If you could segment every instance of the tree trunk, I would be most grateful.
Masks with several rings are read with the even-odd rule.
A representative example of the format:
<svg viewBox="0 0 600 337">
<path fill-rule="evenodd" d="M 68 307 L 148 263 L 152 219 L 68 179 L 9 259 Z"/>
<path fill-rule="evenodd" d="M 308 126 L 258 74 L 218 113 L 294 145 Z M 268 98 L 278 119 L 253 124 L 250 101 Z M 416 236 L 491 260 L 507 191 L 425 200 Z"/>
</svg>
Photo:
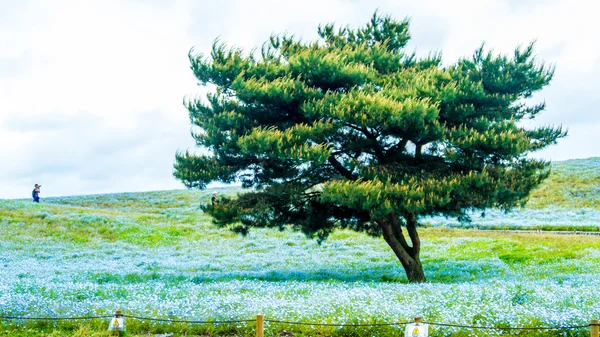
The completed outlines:
<svg viewBox="0 0 600 337">
<path fill-rule="evenodd" d="M 417 231 L 417 223 L 414 214 L 410 213 L 404 216 L 406 223 L 407 231 L 411 240 L 411 245 L 409 245 L 402 230 L 401 224 L 396 215 L 392 213 L 384 218 L 375 220 L 382 229 L 384 238 L 400 261 L 406 273 L 409 283 L 424 283 L 426 279 L 419 256 L 420 250 L 420 240 Z"/>
<path fill-rule="evenodd" d="M 418 256 L 413 260 L 412 264 L 404 265 L 403 263 L 403 266 L 407 275 L 407 277 L 410 283 L 422 283 L 426 282 L 426 278 L 422 267 L 422 264 Z"/>
</svg>

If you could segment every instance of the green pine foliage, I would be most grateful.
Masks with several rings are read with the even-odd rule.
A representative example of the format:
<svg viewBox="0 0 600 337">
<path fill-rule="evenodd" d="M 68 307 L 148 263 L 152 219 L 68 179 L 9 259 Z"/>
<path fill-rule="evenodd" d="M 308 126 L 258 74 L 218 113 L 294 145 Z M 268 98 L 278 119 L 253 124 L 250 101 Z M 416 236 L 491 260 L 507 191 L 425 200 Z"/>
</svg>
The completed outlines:
<svg viewBox="0 0 600 337">
<path fill-rule="evenodd" d="M 481 47 L 471 56 L 445 68 L 438 53 L 421 60 L 403 50 L 410 37 L 408 20 L 399 21 L 375 13 L 370 22 L 360 28 L 320 26 L 318 41 L 306 42 L 292 36 L 274 35 L 262 46 L 260 56 L 215 41 L 210 57 L 190 52 L 191 68 L 200 84 L 217 88 L 205 97 L 186 101 L 192 124 L 200 128 L 192 134 L 198 146 L 208 151 L 203 156 L 190 151 L 177 153 L 173 174 L 190 188 L 203 188 L 210 182 L 240 182 L 247 192 L 203 208 L 218 224 L 246 234 L 251 227 L 283 227 L 288 226 L 324 241 L 334 229 L 350 229 L 383 236 L 401 262 L 411 282 L 426 281 L 419 258 L 420 242 L 417 230 L 420 217 L 434 215 L 465 217 L 467 211 L 496 207 L 507 210 L 524 203 L 532 190 L 549 175 L 549 162 L 529 158 L 528 154 L 553 144 L 567 134 L 559 127 L 523 128 L 520 121 L 532 119 L 544 109 L 545 104 L 529 105 L 525 101 L 552 81 L 553 69 L 536 60 L 532 44 L 517 48 L 512 56 L 495 55 Z"/>
</svg>

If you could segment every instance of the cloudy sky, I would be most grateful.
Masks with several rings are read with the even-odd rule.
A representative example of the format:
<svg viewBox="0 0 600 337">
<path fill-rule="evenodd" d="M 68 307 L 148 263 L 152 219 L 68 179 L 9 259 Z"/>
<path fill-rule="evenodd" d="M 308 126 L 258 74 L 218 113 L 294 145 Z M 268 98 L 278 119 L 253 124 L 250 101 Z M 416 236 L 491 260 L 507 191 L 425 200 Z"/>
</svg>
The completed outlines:
<svg viewBox="0 0 600 337">
<path fill-rule="evenodd" d="M 600 6 L 589 0 L 457 0 L 453 1 L 393 0 L 305 0 L 301 1 L 265 0 L 199 0 L 27 1 L 0 0 L 0 198 L 28 197 L 35 182 L 43 185 L 42 196 L 72 195 L 184 188 L 171 176 L 175 151 L 193 146 L 187 112 L 182 105 L 182 99 L 200 92 L 189 68 L 187 53 L 191 47 L 200 52 L 208 52 L 215 37 L 248 50 L 262 43 L 273 32 L 289 32 L 310 40 L 316 38 L 317 24 L 331 22 L 356 26 L 365 23 L 376 9 L 399 18 L 410 17 L 413 40 L 409 47 L 421 55 L 433 50 L 442 51 L 446 65 L 471 54 L 483 41 L 497 53 L 510 53 L 516 46 L 537 39 L 537 57 L 556 66 L 555 78 L 549 87 L 536 96 L 534 101 L 547 101 L 547 110 L 536 120 L 536 124 L 561 124 L 569 130 L 569 136 L 537 156 L 553 160 L 600 156 L 600 39 L 597 15 Z"/>
</svg>

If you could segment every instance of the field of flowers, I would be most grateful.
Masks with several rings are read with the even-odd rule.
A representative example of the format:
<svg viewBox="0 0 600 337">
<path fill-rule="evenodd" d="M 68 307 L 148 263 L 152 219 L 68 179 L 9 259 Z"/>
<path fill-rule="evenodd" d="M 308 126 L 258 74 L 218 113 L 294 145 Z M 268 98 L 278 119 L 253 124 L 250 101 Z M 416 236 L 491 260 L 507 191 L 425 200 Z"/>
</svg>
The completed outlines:
<svg viewBox="0 0 600 337">
<path fill-rule="evenodd" d="M 188 320 L 253 319 L 257 313 L 274 320 L 328 323 L 381 323 L 410 321 L 416 315 L 433 322 L 481 326 L 541 327 L 588 324 L 591 319 L 600 317 L 600 241 L 598 237 L 516 234 L 447 228 L 465 226 L 450 219 L 426 219 L 429 225 L 422 229 L 423 247 L 422 258 L 429 283 L 421 285 L 408 285 L 401 267 L 383 240 L 347 231 L 338 232 L 320 245 L 298 233 L 272 230 L 253 230 L 246 238 L 216 227 L 197 208 L 208 200 L 212 191 L 181 191 L 157 192 L 50 198 L 37 205 L 25 200 L 0 200 L 0 316 L 55 317 L 110 315 L 122 308 L 127 315 Z M 541 190 L 532 199 L 532 207 L 508 214 L 488 210 L 485 218 L 474 218 L 471 224 L 525 227 L 547 225 L 562 226 L 587 225 L 598 228 L 600 205 L 578 202 L 579 194 L 565 196 Z M 50 322 L 0 319 L 0 336 L 64 336 L 80 336 L 105 336 L 108 320 Z M 174 332 L 178 334 L 233 335 L 254 335 L 253 322 L 217 325 L 154 322 L 129 319 L 127 323 L 128 334 Z M 404 327 L 316 327 L 267 322 L 265 335 L 328 336 L 400 336 Z M 429 336 L 589 336 L 588 329 L 526 331 L 475 330 L 433 326 Z M 559 187 L 569 183 L 555 178 L 563 171 L 557 169 L 549 183 Z M 598 159 L 589 159 L 583 167 L 600 167 Z M 565 202 L 545 203 L 546 193 Z M 600 183 L 596 181 L 585 185 L 588 190 L 597 191 Z M 600 174 L 599 168 L 588 175 L 593 182 Z M 236 189 L 219 189 L 218 193 L 235 193 Z M 598 198 L 598 193 L 581 192 L 591 198 Z"/>
<path fill-rule="evenodd" d="M 526 208 L 514 210 L 508 213 L 497 210 L 488 210 L 484 213 L 479 212 L 470 214 L 471 222 L 461 223 L 453 219 L 447 219 L 443 217 L 436 217 L 422 220 L 426 226 L 457 228 L 468 228 L 514 230 L 579 231 L 600 231 L 600 158 L 589 158 L 553 163 L 552 174 L 538 189 L 533 192 Z"/>
<path fill-rule="evenodd" d="M 555 207 L 548 207 L 541 209 L 519 209 L 506 213 L 499 210 L 487 210 L 484 215 L 480 212 L 470 214 L 471 221 L 463 224 L 455 219 L 450 219 L 443 217 L 438 217 L 428 218 L 423 220 L 424 225 L 428 227 L 436 227 L 459 228 L 467 229 L 474 228 L 492 230 L 531 230 L 554 231 L 581 231 L 600 232 L 600 210 L 592 208 L 570 209 Z"/>
</svg>

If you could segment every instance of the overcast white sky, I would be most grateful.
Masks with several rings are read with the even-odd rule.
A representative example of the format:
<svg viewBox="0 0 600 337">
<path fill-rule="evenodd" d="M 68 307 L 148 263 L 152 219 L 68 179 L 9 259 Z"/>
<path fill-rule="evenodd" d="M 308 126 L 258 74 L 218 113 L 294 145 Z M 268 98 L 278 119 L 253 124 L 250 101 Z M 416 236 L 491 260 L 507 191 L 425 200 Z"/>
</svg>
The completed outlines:
<svg viewBox="0 0 600 337">
<path fill-rule="evenodd" d="M 140 0 L 98 1 L 64 0 L 30 1 L 0 0 L 0 198 L 28 197 L 35 183 L 43 184 L 42 196 L 72 195 L 183 188 L 171 175 L 175 151 L 193 147 L 187 111 L 182 105 L 183 96 L 197 94 L 199 90 L 188 64 L 187 53 L 192 46 L 199 52 L 208 52 L 215 37 L 248 50 L 261 44 L 273 32 L 289 32 L 310 40 L 316 38 L 317 24 L 331 22 L 356 26 L 365 23 L 376 9 L 399 18 L 410 17 L 413 40 L 409 47 L 422 54 L 441 49 L 446 65 L 471 54 L 483 41 L 499 53 L 511 53 L 517 45 L 537 39 L 537 54 L 540 59 L 556 65 L 555 79 L 550 86 L 535 97 L 535 101 L 547 100 L 547 110 L 536 120 L 537 124 L 561 124 L 569 129 L 569 137 L 538 155 L 546 159 L 559 160 L 600 156 L 600 42 L 599 5 L 590 0 L 441 0 L 437 1 L 409 0 L 308 0 L 298 1 L 254 0 L 208 1 L 200 0 L 146 1 Z"/>
</svg>

